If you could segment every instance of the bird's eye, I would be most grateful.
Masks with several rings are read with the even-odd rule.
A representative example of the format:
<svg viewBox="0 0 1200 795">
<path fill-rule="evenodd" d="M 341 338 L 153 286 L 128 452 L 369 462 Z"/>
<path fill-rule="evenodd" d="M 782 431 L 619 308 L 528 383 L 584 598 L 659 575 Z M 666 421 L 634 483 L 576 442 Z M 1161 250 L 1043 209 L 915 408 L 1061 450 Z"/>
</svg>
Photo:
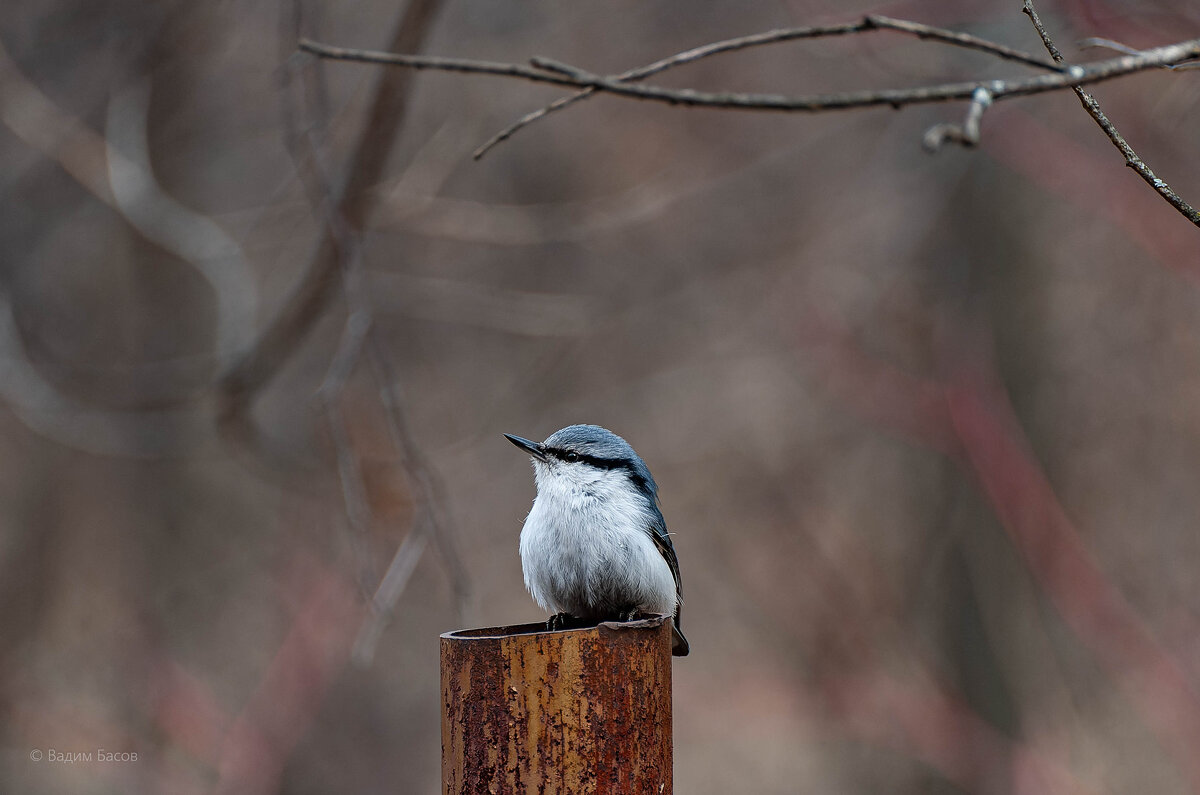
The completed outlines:
<svg viewBox="0 0 1200 795">
<path fill-rule="evenodd" d="M 568 462 L 575 462 L 579 460 L 579 454 L 574 451 L 567 451 L 564 456 L 564 460 Z"/>
</svg>

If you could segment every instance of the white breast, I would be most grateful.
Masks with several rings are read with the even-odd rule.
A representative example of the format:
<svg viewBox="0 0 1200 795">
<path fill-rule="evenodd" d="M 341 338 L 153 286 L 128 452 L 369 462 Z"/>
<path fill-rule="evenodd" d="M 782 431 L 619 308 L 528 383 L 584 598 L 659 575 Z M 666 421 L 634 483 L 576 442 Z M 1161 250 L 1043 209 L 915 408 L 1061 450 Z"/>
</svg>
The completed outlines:
<svg viewBox="0 0 1200 795">
<path fill-rule="evenodd" d="M 645 497 L 630 483 L 625 472 L 554 462 L 535 466 L 539 491 L 520 535 L 520 551 L 525 582 L 532 596 L 543 608 L 591 619 L 610 618 L 620 611 L 630 609 L 670 614 L 676 610 L 676 590 L 672 572 L 648 533 L 655 518 Z"/>
</svg>

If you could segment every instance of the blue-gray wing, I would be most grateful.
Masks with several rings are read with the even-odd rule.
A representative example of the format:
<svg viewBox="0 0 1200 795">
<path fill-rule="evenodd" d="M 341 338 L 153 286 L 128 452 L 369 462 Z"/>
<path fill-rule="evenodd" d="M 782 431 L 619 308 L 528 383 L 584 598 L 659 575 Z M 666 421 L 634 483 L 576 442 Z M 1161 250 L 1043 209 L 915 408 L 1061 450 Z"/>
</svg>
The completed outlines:
<svg viewBox="0 0 1200 795">
<path fill-rule="evenodd" d="M 667 562 L 673 575 L 678 599 L 682 601 L 682 592 L 681 579 L 677 557 L 673 544 L 666 529 L 665 522 L 660 512 L 656 509 L 654 519 L 649 529 L 650 534 L 657 548 Z"/>
<path fill-rule="evenodd" d="M 690 650 L 688 641 L 682 632 L 680 620 L 682 600 L 682 589 L 680 572 L 676 553 L 660 511 L 655 506 L 654 517 L 648 530 L 656 547 L 668 564 L 674 579 L 677 596 L 677 601 L 674 617 L 674 624 L 672 654 L 676 656 L 687 656 Z"/>
</svg>

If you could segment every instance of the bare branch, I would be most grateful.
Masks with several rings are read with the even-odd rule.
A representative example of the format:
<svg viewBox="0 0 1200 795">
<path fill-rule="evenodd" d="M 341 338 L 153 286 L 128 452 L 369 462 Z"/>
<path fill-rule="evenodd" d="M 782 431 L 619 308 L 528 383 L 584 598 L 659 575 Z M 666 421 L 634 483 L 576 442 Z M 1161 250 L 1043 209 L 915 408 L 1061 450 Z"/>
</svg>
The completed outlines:
<svg viewBox="0 0 1200 795">
<path fill-rule="evenodd" d="M 1037 32 L 1048 52 L 1056 63 L 1065 64 L 1065 59 L 1052 40 L 1042 22 L 1031 2 L 1027 0 L 1023 3 L 1022 12 L 1029 16 Z M 1127 52 L 1126 55 L 1135 55 L 1135 52 Z"/>
<path fill-rule="evenodd" d="M 891 30 L 970 49 L 974 49 L 1041 68 L 1055 70 L 1059 68 L 1054 63 L 1034 55 L 969 35 L 879 15 L 868 15 L 860 22 L 841 25 L 801 27 L 775 30 L 711 43 L 678 53 L 645 66 L 619 74 L 615 79 L 622 81 L 638 81 L 673 67 L 697 61 L 715 55 L 760 46 L 796 40 L 854 34 L 879 30 Z M 479 159 L 494 146 L 510 137 L 521 128 L 556 111 L 564 108 L 595 93 L 596 88 L 587 88 L 572 95 L 558 99 L 546 106 L 522 117 L 498 133 L 473 152 L 473 159 Z"/>
<path fill-rule="evenodd" d="M 526 124 L 599 91 L 637 99 L 697 107 L 788 112 L 816 112 L 888 105 L 893 107 L 968 99 L 972 102 L 963 125 L 938 124 L 925 135 L 925 148 L 936 149 L 947 139 L 973 146 L 978 140 L 978 124 L 984 110 L 996 100 L 1071 88 L 1124 156 L 1128 165 L 1192 222 L 1200 226 L 1200 215 L 1145 165 L 1081 86 L 1146 70 L 1179 65 L 1200 57 L 1200 38 L 1148 50 L 1125 53 L 1119 57 L 1077 65 L 1067 65 L 1027 0 L 1023 11 L 1030 15 L 1055 62 L 1049 63 L 1022 52 L 970 36 L 885 17 L 867 17 L 858 23 L 835 26 L 786 29 L 713 43 L 616 76 L 602 76 L 547 58 L 532 58 L 529 66 L 467 59 L 398 54 L 341 48 L 302 39 L 299 48 L 325 58 L 429 69 L 496 75 L 582 89 L 578 92 L 518 120 L 474 152 L 476 158 Z M 884 28 L 988 52 L 1054 72 L 1033 77 L 942 84 L 905 89 L 870 90 L 800 96 L 672 89 L 635 82 L 667 68 L 721 52 L 792 39 L 849 34 Z"/>
<path fill-rule="evenodd" d="M 1041 57 L 968 34 L 938 28 L 919 23 L 882 16 L 872 15 L 866 18 L 875 28 L 891 30 L 911 34 L 923 39 L 938 41 L 946 44 L 991 54 L 1003 59 L 1010 60 L 1043 69 L 1057 70 L 1059 67 Z"/>
<path fill-rule="evenodd" d="M 429 56 L 409 55 L 336 47 L 303 39 L 298 46 L 304 50 L 325 58 L 414 68 L 505 76 L 549 84 L 595 89 L 630 98 L 684 106 L 743 110 L 789 112 L 820 112 L 887 105 L 897 108 L 909 105 L 972 99 L 977 88 L 986 88 L 996 100 L 1060 90 L 1103 81 L 1200 57 L 1200 38 L 1116 58 L 1072 66 L 1061 72 L 1018 79 L 960 82 L 905 89 L 868 90 L 838 93 L 794 96 L 732 92 L 706 92 L 624 82 L 614 77 L 605 77 L 547 58 L 531 59 L 532 66 Z"/>
<path fill-rule="evenodd" d="M 1124 157 L 1127 165 L 1179 212 L 1195 225 L 1200 226 L 1200 213 L 1171 189 L 1169 185 L 1157 176 L 1128 143 L 1108 118 L 1092 95 L 1076 85 L 1072 87 L 1085 109 Z M 1031 0 L 1025 0 L 1022 11 L 1028 15 L 1047 49 L 1055 61 L 1065 65 L 1065 60 L 1055 45 L 1037 13 Z M 1139 54 L 1131 54 L 1124 58 L 1138 58 Z M 1172 58 L 1172 63 L 1158 64 L 1164 66 L 1179 62 Z M 1142 56 L 1154 51 L 1141 52 Z"/>
</svg>

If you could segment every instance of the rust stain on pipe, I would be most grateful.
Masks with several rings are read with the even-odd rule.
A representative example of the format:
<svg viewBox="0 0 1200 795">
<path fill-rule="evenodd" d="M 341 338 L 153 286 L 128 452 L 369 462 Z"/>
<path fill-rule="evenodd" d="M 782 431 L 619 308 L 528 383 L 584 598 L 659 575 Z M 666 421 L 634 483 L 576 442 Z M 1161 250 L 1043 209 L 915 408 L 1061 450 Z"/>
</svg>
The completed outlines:
<svg viewBox="0 0 1200 795">
<path fill-rule="evenodd" d="M 485 793 L 594 793 L 671 795 L 672 789 L 671 621 L 666 616 L 625 623 L 605 623 L 587 629 L 547 632 L 542 623 L 451 632 L 441 635 L 442 745 L 442 781 L 445 795 Z"/>
</svg>

